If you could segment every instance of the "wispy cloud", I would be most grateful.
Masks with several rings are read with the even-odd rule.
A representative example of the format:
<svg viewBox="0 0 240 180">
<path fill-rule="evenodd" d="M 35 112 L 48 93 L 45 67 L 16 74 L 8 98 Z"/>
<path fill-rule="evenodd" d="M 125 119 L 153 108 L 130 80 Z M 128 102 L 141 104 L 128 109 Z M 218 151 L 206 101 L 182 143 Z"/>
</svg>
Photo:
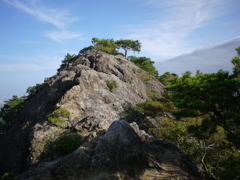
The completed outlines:
<svg viewBox="0 0 240 180">
<path fill-rule="evenodd" d="M 138 39 L 143 43 L 142 49 L 152 54 L 159 55 L 167 57 L 172 56 L 176 56 L 186 52 L 191 52 L 194 47 L 194 40 L 190 39 L 191 35 L 196 29 L 204 27 L 208 24 L 208 21 L 213 19 L 217 17 L 226 12 L 226 8 L 230 6 L 228 1 L 222 0 L 208 0 L 210 1 L 202 0 L 197 1 L 187 0 L 164 1 L 154 0 L 150 0 L 146 1 L 140 0 L 134 0 L 138 2 L 142 2 L 141 5 L 147 7 L 151 7 L 153 15 L 154 13 L 153 19 L 146 21 L 139 25 L 127 27 L 129 32 L 131 32 L 130 38 L 134 39 Z"/>
<path fill-rule="evenodd" d="M 169 59 L 165 61 L 157 61 L 155 64 L 156 68 L 158 69 L 160 74 L 161 74 L 168 71 L 174 73 L 176 73 L 180 75 L 186 71 L 188 70 L 192 72 L 193 76 L 197 69 L 201 70 L 204 73 L 212 73 L 216 72 L 220 69 L 222 69 L 228 71 L 232 71 L 232 69 L 233 65 L 231 64 L 230 60 L 238 54 L 235 50 L 240 44 L 240 36 L 231 39 L 218 44 L 208 45 L 199 47 L 192 52 L 187 54 L 183 54 L 174 58 Z"/>
<path fill-rule="evenodd" d="M 23 41 L 23 43 L 28 44 L 43 44 L 41 42 L 31 41 Z"/>
<path fill-rule="evenodd" d="M 37 20 L 42 22 L 51 24 L 59 29 L 56 34 L 60 34 L 63 36 L 55 36 L 55 38 L 51 38 L 53 37 L 52 35 L 46 36 L 58 42 L 62 42 L 63 39 L 69 39 L 77 36 L 77 37 L 81 36 L 81 33 L 74 33 L 70 31 L 66 30 L 68 29 L 66 28 L 74 22 L 78 20 L 78 18 L 71 15 L 66 9 L 52 8 L 41 5 L 38 4 L 38 1 L 25 1 L 13 0 L 2 0 L 5 2 L 19 9 L 32 16 Z M 52 31 L 50 34 L 56 33 L 56 31 Z M 75 34 L 75 36 L 69 36 L 69 34 Z"/>
<path fill-rule="evenodd" d="M 65 31 L 54 31 L 46 33 L 45 36 L 54 40 L 60 43 L 63 43 L 63 40 L 71 39 L 73 38 L 77 38 L 83 35 L 81 34 L 83 33 L 79 33 L 67 31 L 63 30 Z"/>
<path fill-rule="evenodd" d="M 231 21 L 227 22 L 221 25 L 226 26 L 234 24 L 240 24 L 240 21 Z"/>
<path fill-rule="evenodd" d="M 9 71 L 24 70 L 39 70 L 44 68 L 40 66 L 41 65 L 31 64 L 22 64 L 24 63 L 18 64 L 6 64 L 0 63 L 0 71 Z"/>
<path fill-rule="evenodd" d="M 5 62 L 0 62 L 0 71 L 34 71 L 48 69 L 56 69 L 58 68 L 62 58 L 61 56 L 46 55 L 42 55 L 26 56 L 28 57 L 22 56 L 16 56 L 0 55 L 0 58 L 2 58 L 6 60 Z M 12 61 L 7 61 L 7 59 L 9 59 Z"/>
<path fill-rule="evenodd" d="M 44 7 L 38 5 L 34 3 L 30 3 L 30 1 L 24 3 L 17 0 L 2 0 L 9 4 L 19 9 L 20 9 L 36 18 L 38 20 L 49 23 L 59 28 L 59 29 L 63 29 L 68 25 L 77 20 L 79 18 L 74 17 L 70 17 L 72 16 L 65 10 L 59 9 L 55 9 L 44 6 Z"/>
</svg>

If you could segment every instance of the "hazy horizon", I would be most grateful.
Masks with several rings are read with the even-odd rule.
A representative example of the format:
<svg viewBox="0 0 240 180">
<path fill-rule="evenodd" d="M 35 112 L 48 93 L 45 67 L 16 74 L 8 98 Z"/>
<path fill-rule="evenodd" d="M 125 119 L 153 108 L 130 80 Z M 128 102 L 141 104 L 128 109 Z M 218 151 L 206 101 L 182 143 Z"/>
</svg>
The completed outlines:
<svg viewBox="0 0 240 180">
<path fill-rule="evenodd" d="M 129 52 L 128 55 L 144 56 L 152 59 L 160 75 L 168 71 L 179 75 L 188 70 L 194 74 L 197 68 L 205 73 L 212 73 L 220 69 L 231 71 L 232 67 L 230 60 L 237 55 L 235 50 L 240 44 L 240 22 L 239 18 L 240 12 L 240 3 L 236 0 L 215 0 L 183 1 L 179 0 L 171 1 L 165 1 L 153 0 L 149 1 L 141 0 L 134 0 L 112 1 L 108 0 L 98 1 L 81 1 L 73 0 L 69 1 L 45 0 L 2 0 L 0 3 L 1 42 L 0 57 L 0 103 L 4 100 L 8 100 L 14 95 L 22 96 L 26 93 L 26 89 L 31 86 L 44 82 L 44 78 L 53 76 L 67 53 L 74 54 L 78 54 L 79 50 L 87 46 L 91 45 L 91 39 L 94 37 L 100 38 L 127 39 L 139 40 L 142 44 L 141 53 L 135 53 Z"/>
</svg>

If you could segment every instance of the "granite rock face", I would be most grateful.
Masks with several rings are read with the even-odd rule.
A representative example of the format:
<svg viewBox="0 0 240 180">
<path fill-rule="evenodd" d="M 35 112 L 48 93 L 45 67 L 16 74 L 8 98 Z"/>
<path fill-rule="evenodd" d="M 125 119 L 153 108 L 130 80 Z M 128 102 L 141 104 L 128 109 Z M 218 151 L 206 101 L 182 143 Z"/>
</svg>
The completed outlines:
<svg viewBox="0 0 240 180">
<path fill-rule="evenodd" d="M 169 145 L 157 140 L 139 128 L 136 122 L 128 122 L 121 120 L 126 109 L 137 103 L 146 101 L 149 97 L 149 92 L 153 91 L 160 98 L 163 91 L 161 83 L 153 77 L 146 78 L 146 72 L 140 69 L 134 64 L 130 62 L 120 55 L 115 56 L 100 52 L 80 55 L 76 61 L 70 64 L 68 68 L 49 78 L 46 78 L 44 82 L 37 87 L 37 93 L 28 97 L 25 108 L 16 118 L 12 127 L 4 134 L 0 140 L 0 173 L 8 172 L 15 175 L 17 179 L 50 179 L 152 179 L 156 179 L 168 171 L 168 177 L 174 177 L 174 172 L 180 173 L 183 179 L 194 179 L 198 178 L 197 169 L 190 159 L 174 146 Z M 73 152 L 63 157 L 57 157 L 54 159 L 41 159 L 46 142 L 55 140 L 62 134 L 68 131 L 73 131 L 79 133 L 83 138 L 83 145 Z M 60 107 L 66 109 L 70 112 L 70 116 L 64 117 L 64 123 L 60 123 L 52 124 L 48 119 L 49 115 Z M 107 80 L 117 82 L 118 88 L 111 91 L 106 82 Z M 170 170 L 165 172 L 163 166 L 165 162 L 171 166 Z"/>
<path fill-rule="evenodd" d="M 198 172 L 194 164 L 189 157 L 184 154 L 172 144 L 165 143 L 159 140 L 153 140 L 152 142 L 142 141 L 137 134 L 126 121 L 122 120 L 114 121 L 104 135 L 101 135 L 87 144 L 82 146 L 71 154 L 50 162 L 43 162 L 34 167 L 32 167 L 26 172 L 16 177 L 17 180 L 36 180 L 40 179 L 53 180 L 63 180 L 67 179 L 76 180 L 80 179 L 89 180 L 110 180 L 114 179 L 129 180 L 136 179 L 134 180 L 173 179 L 179 179 L 183 180 L 192 179 L 199 179 Z"/>
</svg>

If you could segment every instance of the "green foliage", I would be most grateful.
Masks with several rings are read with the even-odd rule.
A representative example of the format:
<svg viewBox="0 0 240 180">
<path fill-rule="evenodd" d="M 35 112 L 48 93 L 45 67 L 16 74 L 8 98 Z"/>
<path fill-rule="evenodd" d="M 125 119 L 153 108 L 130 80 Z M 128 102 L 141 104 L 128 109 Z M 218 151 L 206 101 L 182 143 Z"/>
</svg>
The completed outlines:
<svg viewBox="0 0 240 180">
<path fill-rule="evenodd" d="M 5 103 L 3 107 L 1 108 L 0 113 L 0 118 L 2 118 L 2 121 L 0 121 L 0 136 L 6 131 L 10 128 L 13 123 L 13 122 L 16 117 L 22 110 L 25 106 L 24 99 L 22 98 L 18 98 L 18 96 L 14 95 L 13 95 L 12 99 L 7 100 L 9 101 L 4 101 Z"/>
<path fill-rule="evenodd" d="M 146 88 L 147 93 L 149 98 L 152 100 L 154 100 L 154 101 L 159 99 L 157 94 L 156 93 L 156 89 L 150 89 Z"/>
<path fill-rule="evenodd" d="M 232 141 L 236 146 L 240 146 L 240 120 L 239 122 L 240 114 L 239 115 L 240 109 L 239 103 L 240 103 L 239 89 L 238 85 L 240 81 L 240 77 L 236 77 L 224 71 L 220 70 L 217 73 L 200 75 L 191 77 L 187 71 L 182 78 L 179 78 L 174 84 L 166 86 L 166 89 L 172 91 L 172 101 L 174 102 L 175 106 L 179 108 L 174 114 L 179 120 L 182 117 L 203 117 L 204 115 L 205 120 L 212 129 L 216 129 L 216 126 L 220 126 L 224 128 L 228 133 L 228 140 Z"/>
<path fill-rule="evenodd" d="M 238 54 L 238 56 L 234 57 L 231 62 L 232 62 L 232 63 L 234 66 L 233 71 L 235 75 L 240 75 L 240 45 L 237 49 L 236 47 L 236 50 Z"/>
<path fill-rule="evenodd" d="M 92 37 L 92 42 L 94 49 L 105 52 L 111 54 L 115 54 L 116 52 L 117 45 L 115 43 L 113 39 L 99 39 L 95 37 L 93 39 Z"/>
<path fill-rule="evenodd" d="M 164 112 L 170 111 L 175 109 L 171 102 L 166 101 L 162 100 L 153 100 L 151 99 L 144 102 L 140 103 L 139 103 L 135 105 L 135 110 L 144 114 L 145 117 L 149 116 L 154 117 L 160 116 L 164 115 Z"/>
<path fill-rule="evenodd" d="M 0 179 L 3 180 L 14 180 L 14 177 L 8 173 L 6 173 L 8 172 L 4 173 L 4 175 L 2 175 Z"/>
<path fill-rule="evenodd" d="M 120 39 L 122 40 L 117 40 L 115 43 L 117 44 L 118 48 L 122 48 L 125 52 L 125 57 L 127 57 L 127 51 L 132 51 L 136 52 L 134 51 L 140 52 L 141 50 L 141 42 L 140 44 L 139 40 L 134 40 L 136 41 L 132 40 L 126 39 Z"/>
<path fill-rule="evenodd" d="M 159 127 L 147 125 L 152 134 L 166 141 L 175 143 L 185 152 L 193 157 L 202 175 L 203 179 L 230 179 L 236 180 L 240 178 L 240 153 L 239 149 L 240 145 L 240 114 L 239 98 L 240 93 L 239 89 L 240 79 L 238 68 L 238 62 L 235 57 L 232 61 L 234 65 L 234 73 L 230 74 L 222 70 L 212 74 L 203 74 L 198 70 L 195 76 L 191 77 L 190 71 L 185 72 L 180 79 L 174 74 L 168 72 L 159 78 L 165 84 L 166 92 L 165 98 L 159 99 L 155 97 L 151 100 L 136 105 L 134 110 L 146 116 L 144 118 L 152 117 L 159 122 Z M 171 114 L 175 114 L 175 119 Z M 236 49 L 240 51 L 240 47 Z"/>
<path fill-rule="evenodd" d="M 159 79 L 159 75 L 157 70 L 156 69 L 153 65 L 155 63 L 153 60 L 152 62 L 150 58 L 142 57 L 129 56 L 128 58 L 131 62 L 135 63 L 138 67 L 146 71 L 148 71 L 146 72 L 150 75 L 152 75 L 158 79 Z"/>
<path fill-rule="evenodd" d="M 63 133 L 60 137 L 53 141 L 49 141 L 45 146 L 43 154 L 42 153 L 41 158 L 51 158 L 59 156 L 63 156 L 68 154 L 72 152 L 78 148 L 82 143 L 81 141 L 82 137 L 79 134 L 75 133 Z"/>
<path fill-rule="evenodd" d="M 70 114 L 70 112 L 68 110 L 61 107 L 59 108 L 53 112 L 53 113 L 49 115 L 48 120 L 49 121 L 53 124 L 59 123 L 63 123 L 67 121 L 66 120 L 62 118 L 67 118 Z"/>
<path fill-rule="evenodd" d="M 62 65 L 61 63 L 60 68 L 57 69 L 58 73 L 59 72 L 69 67 L 69 64 L 73 62 L 77 59 L 78 56 L 74 54 L 70 55 L 72 54 L 67 53 L 67 54 L 64 59 L 63 61 L 62 59 Z"/>
<path fill-rule="evenodd" d="M 146 84 L 149 80 L 150 82 L 152 79 L 148 74 L 145 74 L 140 77 Z"/>
<path fill-rule="evenodd" d="M 204 74 L 200 71 L 200 70 L 196 70 L 196 72 L 195 76 L 199 76 Z"/>
<path fill-rule="evenodd" d="M 240 116 L 239 111 L 240 113 L 240 96 L 239 87 L 240 79 L 237 68 L 235 65 L 234 70 L 234 74 L 230 74 L 220 69 L 217 73 L 209 74 L 196 73 L 196 76 L 192 77 L 190 72 L 185 72 L 182 77 L 177 79 L 173 84 L 169 83 L 165 88 L 173 94 L 171 100 L 178 109 L 172 113 L 179 119 L 187 119 L 186 117 L 194 119 L 201 118 L 198 122 L 186 125 L 185 132 L 186 130 L 186 139 L 189 144 L 183 143 L 180 146 L 184 151 L 192 155 L 197 163 L 205 170 L 205 178 L 207 179 L 211 178 L 220 179 L 239 179 L 239 170 L 240 166 L 239 162 L 240 158 L 240 154 L 239 150 L 240 144 L 240 124 L 239 120 Z M 190 137 L 192 137 L 194 141 L 189 141 Z M 174 128 L 171 127 L 171 132 Z M 173 132 L 174 135 L 177 132 Z"/>
<path fill-rule="evenodd" d="M 216 131 L 210 135 L 204 137 L 207 138 L 200 138 L 191 133 L 193 131 L 189 131 L 189 127 L 202 123 L 202 118 L 186 118 L 185 121 L 177 121 L 173 119 L 166 118 L 162 118 L 161 126 L 157 129 L 152 129 L 160 138 L 170 142 L 173 142 L 179 146 L 181 150 L 182 150 L 193 157 L 199 168 L 204 179 L 237 179 L 239 174 L 239 169 L 240 165 L 239 162 L 240 158 L 240 154 L 239 150 L 232 146 L 232 144 L 228 141 L 226 139 L 225 131 L 219 126 Z"/>
<path fill-rule="evenodd" d="M 93 45 L 91 45 L 82 49 L 81 51 L 80 49 L 80 53 L 85 53 L 83 54 L 90 52 L 96 51 L 100 51 L 105 52 L 111 54 L 115 54 L 113 55 L 120 53 L 116 50 L 117 46 L 117 43 L 116 45 L 113 39 L 99 39 L 95 37 L 91 39 L 93 40 L 91 41 Z"/>
<path fill-rule="evenodd" d="M 178 77 L 178 75 L 174 73 L 167 72 L 166 71 L 163 75 L 159 76 L 159 80 L 163 85 L 167 85 L 169 83 L 173 84 L 176 80 Z"/>
<path fill-rule="evenodd" d="M 91 41 L 93 45 L 91 45 L 80 50 L 80 53 L 86 53 L 96 51 L 100 51 L 105 52 L 109 54 L 118 55 L 118 54 L 123 55 L 124 55 L 117 50 L 115 49 L 119 49 L 121 48 L 125 51 L 125 58 L 127 54 L 127 51 L 135 51 L 140 52 L 141 47 L 141 43 L 137 40 L 136 41 L 130 40 L 125 40 L 121 39 L 121 40 L 114 41 L 114 39 L 99 39 L 95 37 Z"/>
<path fill-rule="evenodd" d="M 107 80 L 105 81 L 108 87 L 111 92 L 117 89 L 118 87 L 118 83 L 114 80 Z"/>
<path fill-rule="evenodd" d="M 149 100 L 145 102 L 136 104 L 134 108 L 135 114 L 140 113 L 145 117 L 144 124 L 150 132 L 159 138 L 164 140 L 168 142 L 174 142 L 182 150 L 186 153 L 192 156 L 200 169 L 202 170 L 201 173 L 204 179 L 209 179 L 213 178 L 218 179 L 238 179 L 240 164 L 239 165 L 240 155 L 240 151 L 232 145 L 232 143 L 227 140 L 227 133 L 222 127 L 218 126 L 214 132 L 211 132 L 211 128 L 205 124 L 204 126 L 209 128 L 199 129 L 204 123 L 204 119 L 199 117 L 189 118 L 184 118 L 184 120 L 179 121 L 175 119 L 170 118 L 166 116 L 169 112 L 176 111 L 176 108 L 171 101 L 167 101 L 166 99 L 160 99 L 156 100 Z M 147 121 L 148 117 L 158 119 L 159 124 L 158 128 Z"/>
<path fill-rule="evenodd" d="M 37 87 L 40 85 L 38 84 L 37 84 L 34 86 L 27 87 L 29 88 L 26 90 L 26 94 L 27 93 L 30 95 L 35 95 L 37 92 Z"/>
<path fill-rule="evenodd" d="M 79 51 L 79 53 L 83 53 L 83 54 L 91 52 L 96 49 L 93 47 L 95 46 L 89 45 L 91 46 L 86 47 Z"/>
</svg>

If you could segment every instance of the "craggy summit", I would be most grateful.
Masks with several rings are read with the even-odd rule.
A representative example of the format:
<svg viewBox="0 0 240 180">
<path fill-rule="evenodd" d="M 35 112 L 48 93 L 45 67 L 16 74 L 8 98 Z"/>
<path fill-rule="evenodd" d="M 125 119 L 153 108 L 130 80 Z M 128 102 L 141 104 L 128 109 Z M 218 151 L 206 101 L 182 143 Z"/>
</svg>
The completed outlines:
<svg viewBox="0 0 240 180">
<path fill-rule="evenodd" d="M 124 113 L 135 104 L 149 99 L 149 92 L 153 91 L 160 98 L 163 92 L 162 84 L 154 77 L 144 71 L 121 55 L 111 55 L 100 51 L 94 52 L 79 54 L 73 62 L 53 76 L 45 79 L 43 83 L 37 86 L 35 94 L 31 95 L 25 100 L 26 104 L 22 111 L 15 119 L 10 129 L 3 134 L 0 140 L 0 170 L 2 175 L 7 172 L 15 176 L 15 180 L 59 180 L 96 179 L 101 180 L 126 179 L 200 179 L 196 166 L 191 159 L 173 144 L 156 139 L 143 128 L 142 123 L 136 118 L 125 118 Z"/>
</svg>

